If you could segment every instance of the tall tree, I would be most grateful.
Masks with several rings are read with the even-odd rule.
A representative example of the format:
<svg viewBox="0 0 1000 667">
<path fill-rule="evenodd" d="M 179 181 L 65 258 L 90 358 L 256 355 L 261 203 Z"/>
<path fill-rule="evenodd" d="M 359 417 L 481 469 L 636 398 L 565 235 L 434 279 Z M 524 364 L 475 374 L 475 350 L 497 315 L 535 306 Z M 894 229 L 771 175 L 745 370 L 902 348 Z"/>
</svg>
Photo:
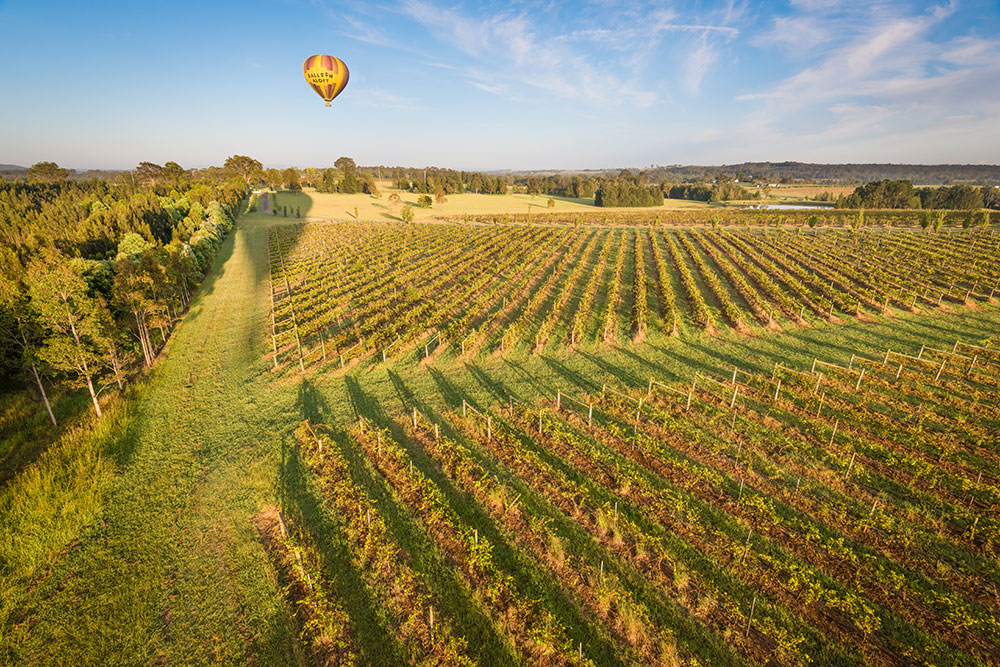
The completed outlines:
<svg viewBox="0 0 1000 667">
<path fill-rule="evenodd" d="M 95 381 L 103 361 L 100 346 L 102 335 L 99 310 L 105 307 L 101 299 L 91 296 L 86 283 L 76 266 L 66 257 L 53 250 L 29 268 L 27 279 L 32 308 L 37 312 L 48 329 L 39 356 L 57 369 L 68 373 L 89 390 L 97 417 L 102 414 L 95 387 Z"/>
<path fill-rule="evenodd" d="M 135 171 L 136 177 L 140 182 L 153 186 L 162 178 L 163 167 L 155 163 L 143 161 L 139 163 Z"/>
<path fill-rule="evenodd" d="M 346 173 L 347 170 L 356 171 L 357 166 L 354 160 L 350 157 L 342 156 L 335 161 L 334 166 L 341 171 Z"/>
<path fill-rule="evenodd" d="M 50 183 L 66 179 L 69 174 L 69 170 L 59 167 L 55 162 L 43 161 L 34 164 L 29 168 L 28 173 L 29 180 Z"/>
<path fill-rule="evenodd" d="M 31 310 L 23 281 L 23 270 L 12 250 L 8 248 L 0 248 L 0 336 L 6 345 L 17 351 L 17 362 L 25 372 L 30 369 L 30 374 L 38 389 L 52 424 L 58 425 L 39 372 L 40 361 L 38 357 L 38 352 L 42 342 L 42 334 L 36 314 Z"/>
<path fill-rule="evenodd" d="M 278 190 L 282 187 L 283 179 L 282 175 L 279 170 L 272 168 L 263 171 L 263 179 L 270 189 Z"/>
<path fill-rule="evenodd" d="M 298 170 L 293 167 L 290 167 L 282 171 L 281 175 L 282 177 L 282 183 L 287 190 L 301 190 L 300 178 Z"/>
<path fill-rule="evenodd" d="M 361 191 L 361 182 L 358 177 L 356 163 L 352 158 L 346 157 L 340 157 L 335 162 L 335 167 L 342 172 L 342 178 L 337 188 L 339 192 L 349 194 L 355 194 Z"/>
<path fill-rule="evenodd" d="M 162 166 L 161 175 L 164 182 L 170 186 L 176 188 L 180 187 L 183 178 L 185 174 L 184 168 L 176 162 L 172 161 L 168 161 Z"/>
<path fill-rule="evenodd" d="M 248 156 L 240 155 L 233 155 L 225 160 L 224 168 L 244 179 L 245 183 L 249 185 L 251 181 L 259 179 L 263 170 L 262 164 L 258 161 Z"/>
<path fill-rule="evenodd" d="M 153 278 L 143 269 L 139 262 L 127 257 L 122 257 L 117 261 L 114 282 L 114 301 L 116 305 L 132 315 L 135 326 L 135 334 L 141 348 L 146 366 L 151 366 L 155 355 L 149 334 L 149 321 L 156 307 L 152 297 L 154 291 Z"/>
</svg>

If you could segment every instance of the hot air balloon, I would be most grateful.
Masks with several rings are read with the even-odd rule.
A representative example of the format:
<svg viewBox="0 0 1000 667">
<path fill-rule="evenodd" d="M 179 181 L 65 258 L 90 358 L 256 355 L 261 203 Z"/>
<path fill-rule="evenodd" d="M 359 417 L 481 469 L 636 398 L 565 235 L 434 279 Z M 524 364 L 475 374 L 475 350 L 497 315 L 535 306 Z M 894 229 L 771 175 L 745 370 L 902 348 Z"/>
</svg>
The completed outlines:
<svg viewBox="0 0 1000 667">
<path fill-rule="evenodd" d="M 319 96 L 324 99 L 327 107 L 331 106 L 331 101 L 340 94 L 347 85 L 349 78 L 349 72 L 345 63 L 338 58 L 327 55 L 314 55 L 307 58 L 303 64 L 303 74 L 308 83 Z"/>
</svg>

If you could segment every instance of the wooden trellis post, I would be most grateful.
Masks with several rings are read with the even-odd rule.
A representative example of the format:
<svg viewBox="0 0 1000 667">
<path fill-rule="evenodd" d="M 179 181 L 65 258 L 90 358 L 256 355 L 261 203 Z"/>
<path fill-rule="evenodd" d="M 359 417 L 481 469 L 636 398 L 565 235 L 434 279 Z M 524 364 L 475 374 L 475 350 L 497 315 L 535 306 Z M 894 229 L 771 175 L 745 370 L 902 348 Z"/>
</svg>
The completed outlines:
<svg viewBox="0 0 1000 667">
<path fill-rule="evenodd" d="M 276 338 L 276 333 L 274 317 L 273 308 L 273 295 L 272 298 L 272 311 L 270 315 L 271 320 L 272 336 L 273 357 L 274 367 L 276 370 L 278 367 L 277 355 Z"/>
</svg>

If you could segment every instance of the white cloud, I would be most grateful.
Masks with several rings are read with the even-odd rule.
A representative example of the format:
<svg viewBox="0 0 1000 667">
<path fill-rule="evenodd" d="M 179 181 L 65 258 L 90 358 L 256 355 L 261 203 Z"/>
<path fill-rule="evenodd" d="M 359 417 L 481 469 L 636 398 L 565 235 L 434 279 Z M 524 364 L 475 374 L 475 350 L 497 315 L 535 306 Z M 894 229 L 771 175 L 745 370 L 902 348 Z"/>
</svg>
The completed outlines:
<svg viewBox="0 0 1000 667">
<path fill-rule="evenodd" d="M 475 80 L 469 80 L 469 84 L 474 87 L 492 94 L 501 94 L 505 92 L 505 87 L 493 85 L 492 86 Z"/>
<path fill-rule="evenodd" d="M 1000 40 L 990 40 L 969 36 L 962 36 L 945 45 L 939 56 L 940 60 L 957 65 L 971 66 L 996 64 L 1000 59 Z"/>
<path fill-rule="evenodd" d="M 686 59 L 684 65 L 683 85 L 688 94 L 693 95 L 698 93 L 703 79 L 709 69 L 714 63 L 718 57 L 714 46 L 710 43 L 704 34 L 699 41 L 698 45 L 689 55 Z"/>
<path fill-rule="evenodd" d="M 836 38 L 834 32 L 831 28 L 829 22 L 820 17 L 812 16 L 778 16 L 773 18 L 773 26 L 771 30 L 755 39 L 753 44 L 765 47 L 774 45 L 782 47 L 798 57 L 829 42 Z"/>
</svg>

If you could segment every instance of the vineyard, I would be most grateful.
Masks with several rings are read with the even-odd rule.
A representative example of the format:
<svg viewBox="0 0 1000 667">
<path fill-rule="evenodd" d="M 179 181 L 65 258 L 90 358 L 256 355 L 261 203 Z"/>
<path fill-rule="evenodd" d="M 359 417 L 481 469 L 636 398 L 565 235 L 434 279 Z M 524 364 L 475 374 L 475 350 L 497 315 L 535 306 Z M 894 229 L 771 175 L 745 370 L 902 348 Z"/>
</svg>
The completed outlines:
<svg viewBox="0 0 1000 667">
<path fill-rule="evenodd" d="M 992 308 L 998 296 L 997 241 L 991 232 L 691 230 L 648 227 L 313 224 L 268 227 L 270 368 L 274 377 L 346 384 L 350 418 L 328 421 L 318 409 L 298 423 L 282 461 L 288 492 L 277 518 L 259 519 L 302 622 L 304 644 L 318 660 L 342 665 L 371 661 L 371 636 L 390 638 L 374 652 L 392 664 L 979 665 L 1000 661 L 999 520 L 1000 351 L 996 339 L 950 339 L 943 328 L 917 348 L 890 337 L 879 351 L 827 342 L 810 346 L 810 364 L 777 359 L 727 363 L 728 353 L 666 367 L 643 361 L 642 376 L 601 360 L 606 351 L 644 361 L 638 353 L 668 343 L 729 345 L 818 329 L 867 328 L 914 316 L 938 321 Z M 429 372 L 443 401 L 427 401 L 395 372 Z M 386 371 L 404 412 L 368 394 Z M 577 375 L 552 356 L 582 355 L 603 373 Z M 520 364 L 538 359 L 563 381 L 541 380 Z M 464 374 L 489 389 L 486 398 L 453 381 Z M 496 379 L 496 367 L 522 372 L 516 382 Z M 354 573 L 349 590 L 333 563 Z"/>
<path fill-rule="evenodd" d="M 651 377 L 643 388 L 606 385 L 592 395 L 562 393 L 529 406 L 511 395 L 488 406 L 460 398 L 445 410 L 418 409 L 393 417 L 375 411 L 339 428 L 305 421 L 295 430 L 292 462 L 311 477 L 336 533 L 342 535 L 398 649 L 410 663 L 473 664 L 485 659 L 536 664 L 996 664 L 1000 653 L 997 486 L 1000 352 L 957 340 L 950 350 L 924 347 L 912 354 L 887 349 L 880 358 L 815 359 L 806 369 L 774 364 L 770 373 L 736 367 L 695 374 L 688 382 Z M 333 599 L 321 570 L 322 548 L 300 530 L 286 528 L 285 544 L 297 557 L 310 594 L 303 601 L 312 639 L 325 646 L 338 637 L 342 662 L 350 662 L 351 621 Z M 385 525 L 410 521 L 434 557 L 412 554 Z M 453 588 L 431 592 L 442 567 L 450 570 Z M 389 490 L 381 499 L 365 488 L 374 481 Z M 285 508 L 290 517 L 302 513 L 302 498 Z"/>
<path fill-rule="evenodd" d="M 971 231 L 942 234 L 905 231 L 796 233 L 781 231 L 662 230 L 649 227 L 567 227 L 314 223 L 271 227 L 268 232 L 271 355 L 273 368 L 337 370 L 357 365 L 454 362 L 492 355 L 516 355 L 608 344 L 635 344 L 651 336 L 685 336 L 729 330 L 754 335 L 809 326 L 818 322 L 866 321 L 894 314 L 943 311 L 991 303 L 998 295 L 1000 268 L 994 260 L 1000 246 L 992 231 Z"/>
<path fill-rule="evenodd" d="M 873 210 L 844 209 L 821 206 L 784 209 L 780 206 L 772 208 L 763 205 L 758 208 L 731 206 L 719 208 L 684 210 L 613 209 L 606 211 L 569 211 L 538 213 L 462 214 L 440 215 L 436 218 L 456 222 L 490 224 L 535 224 L 565 226 L 579 226 L 636 225 L 657 227 L 663 225 L 696 226 L 736 226 L 748 228 L 785 228 L 805 227 L 860 228 L 865 227 L 878 229 L 901 228 L 924 228 L 928 229 L 957 228 L 967 229 L 995 225 L 1000 221 L 1000 212 L 898 210 L 885 209 Z"/>
</svg>

